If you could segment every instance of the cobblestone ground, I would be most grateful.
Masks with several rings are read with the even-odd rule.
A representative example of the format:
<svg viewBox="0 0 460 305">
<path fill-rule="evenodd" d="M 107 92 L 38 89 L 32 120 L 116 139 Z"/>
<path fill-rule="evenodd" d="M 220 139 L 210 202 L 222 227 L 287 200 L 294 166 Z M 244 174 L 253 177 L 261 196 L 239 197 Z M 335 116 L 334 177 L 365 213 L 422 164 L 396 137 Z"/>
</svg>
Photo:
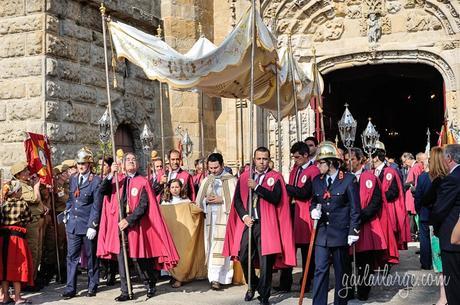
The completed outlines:
<svg viewBox="0 0 460 305">
<path fill-rule="evenodd" d="M 410 246 L 409 250 L 401 252 L 401 263 L 391 270 L 392 279 L 388 286 L 380 285 L 373 287 L 368 301 L 362 302 L 355 300 L 350 301 L 349 304 L 385 304 L 400 305 L 415 304 L 426 305 L 436 303 L 439 293 L 438 283 L 425 283 L 436 278 L 435 272 L 420 270 L 419 258 L 415 253 L 418 249 L 418 244 L 414 243 Z M 163 281 L 159 283 L 157 295 L 153 298 L 146 300 L 145 291 L 142 285 L 138 284 L 134 286 L 136 299 L 125 303 L 130 304 L 142 303 L 147 304 L 170 305 L 181 304 L 192 305 L 215 304 L 238 305 L 238 304 L 253 305 L 258 304 L 257 300 L 250 302 L 244 302 L 243 297 L 246 290 L 246 286 L 232 286 L 221 291 L 211 291 L 207 281 L 197 281 L 185 285 L 178 289 L 174 289 L 169 286 L 168 281 Z M 87 298 L 86 294 L 84 277 L 80 276 L 78 296 L 70 300 L 63 301 L 60 296 L 63 291 L 64 286 L 59 284 L 52 284 L 39 293 L 24 295 L 32 300 L 34 304 L 113 304 L 115 297 L 119 295 L 119 286 L 106 287 L 102 282 L 97 297 Z M 289 305 L 298 303 L 299 291 L 299 285 L 294 285 L 293 292 L 289 293 L 274 295 L 270 298 L 271 304 Z M 303 304 L 311 304 L 311 294 L 306 294 Z M 294 282 L 297 283 L 300 275 L 300 269 L 296 268 Z M 333 288 L 329 293 L 329 303 L 332 304 L 333 296 Z M 274 284 L 278 284 L 278 276 L 274 275 Z M 333 287 L 333 277 L 329 287 Z"/>
</svg>

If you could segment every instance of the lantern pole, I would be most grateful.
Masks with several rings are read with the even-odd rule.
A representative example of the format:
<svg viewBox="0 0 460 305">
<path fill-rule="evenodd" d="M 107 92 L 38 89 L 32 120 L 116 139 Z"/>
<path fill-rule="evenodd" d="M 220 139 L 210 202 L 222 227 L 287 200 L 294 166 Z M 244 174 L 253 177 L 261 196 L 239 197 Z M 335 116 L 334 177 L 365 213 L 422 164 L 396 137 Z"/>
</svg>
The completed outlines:
<svg viewBox="0 0 460 305">
<path fill-rule="evenodd" d="M 100 10 L 102 22 L 103 35 L 104 51 L 105 66 L 106 82 L 107 100 L 108 104 L 108 110 L 110 125 L 110 129 L 112 146 L 112 150 L 113 156 L 116 156 L 115 140 L 113 122 L 112 111 L 112 107 L 110 93 L 109 75 L 108 62 L 107 47 L 106 36 L 106 17 L 105 13 L 106 9 L 103 3 L 101 3 Z M 126 242 L 126 238 L 124 230 L 120 230 L 121 248 L 123 255 L 123 260 L 124 266 L 127 282 L 129 298 L 132 299 L 133 295 L 130 276 L 127 253 Z M 119 220 L 121 221 L 123 218 L 123 206 L 120 195 L 119 177 L 117 172 L 115 175 L 116 197 L 118 202 L 119 214 Z"/>
</svg>

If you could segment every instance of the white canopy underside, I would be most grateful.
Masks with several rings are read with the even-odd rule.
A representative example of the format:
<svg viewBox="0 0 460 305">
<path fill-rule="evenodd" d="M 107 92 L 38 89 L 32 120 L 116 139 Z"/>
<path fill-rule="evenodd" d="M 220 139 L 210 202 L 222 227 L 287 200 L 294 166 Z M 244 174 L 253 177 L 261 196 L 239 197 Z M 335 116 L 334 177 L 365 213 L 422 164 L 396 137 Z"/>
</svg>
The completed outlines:
<svg viewBox="0 0 460 305">
<path fill-rule="evenodd" d="M 190 90 L 200 90 L 208 96 L 228 98 L 250 98 L 250 77 L 252 33 L 251 29 L 252 15 L 249 9 L 234 29 L 218 47 L 204 37 L 200 38 L 186 54 L 179 53 L 158 37 L 148 34 L 121 22 L 111 21 L 108 24 L 114 48 L 118 59 L 125 58 L 142 68 L 149 79 L 168 83 L 173 89 Z M 293 84 L 291 75 L 293 70 L 296 87 L 298 108 L 302 109 L 306 107 L 311 96 L 321 94 L 323 86 L 322 79 L 318 72 L 315 81 L 313 76 L 312 65 L 306 65 L 304 71 L 285 48 L 279 55 L 276 49 L 276 40 L 265 25 L 259 15 L 256 13 L 257 45 L 255 52 L 254 79 L 254 103 L 275 113 L 277 109 L 276 94 L 275 62 L 279 60 L 279 68 L 278 72 L 280 84 L 281 112 L 283 117 L 294 113 Z"/>
</svg>

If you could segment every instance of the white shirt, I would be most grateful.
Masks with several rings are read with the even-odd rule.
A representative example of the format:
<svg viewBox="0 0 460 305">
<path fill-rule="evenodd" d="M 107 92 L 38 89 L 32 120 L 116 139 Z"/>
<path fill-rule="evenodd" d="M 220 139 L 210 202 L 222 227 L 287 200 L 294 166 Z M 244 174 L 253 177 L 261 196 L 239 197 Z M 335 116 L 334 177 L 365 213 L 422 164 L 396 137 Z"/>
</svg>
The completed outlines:
<svg viewBox="0 0 460 305">
<path fill-rule="evenodd" d="M 179 170 L 181 169 L 179 167 L 177 170 L 169 172 L 168 179 L 168 183 L 171 180 L 176 178 Z"/>
<path fill-rule="evenodd" d="M 382 164 L 377 167 L 374 172 L 375 176 L 378 177 L 379 177 L 380 173 L 382 172 L 383 168 L 385 165 L 383 162 Z"/>
<path fill-rule="evenodd" d="M 81 183 L 82 185 L 88 180 L 90 173 L 90 171 L 86 172 L 88 173 L 81 175 L 83 174 L 79 174 L 78 181 L 79 185 L 80 184 L 80 180 L 82 176 L 83 178 L 83 179 Z"/>
<path fill-rule="evenodd" d="M 363 172 L 363 167 L 362 167 L 357 171 L 352 173 L 356 176 L 356 177 L 359 182 L 360 177 Z"/>
<path fill-rule="evenodd" d="M 334 182 L 337 176 L 339 171 L 338 170 L 333 174 L 331 175 L 327 174 L 326 177 L 326 181 L 327 183 L 330 177 L 332 179 L 331 184 Z"/>
<path fill-rule="evenodd" d="M 165 205 L 172 205 L 186 202 L 190 202 L 191 201 L 187 198 L 182 198 L 178 196 L 172 196 L 171 201 L 163 201 L 162 204 Z"/>
<path fill-rule="evenodd" d="M 455 165 L 452 169 L 451 169 L 449 173 L 452 173 L 459 165 L 460 167 L 460 164 Z"/>
</svg>

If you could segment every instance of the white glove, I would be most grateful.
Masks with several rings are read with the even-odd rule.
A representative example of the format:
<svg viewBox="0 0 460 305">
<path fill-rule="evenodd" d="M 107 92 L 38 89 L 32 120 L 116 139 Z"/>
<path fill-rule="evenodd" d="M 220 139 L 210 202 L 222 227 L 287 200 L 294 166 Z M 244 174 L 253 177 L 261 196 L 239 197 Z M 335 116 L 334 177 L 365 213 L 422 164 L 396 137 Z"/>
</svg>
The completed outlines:
<svg viewBox="0 0 460 305">
<path fill-rule="evenodd" d="M 316 208 L 311 211 L 311 218 L 314 220 L 318 220 L 320 219 L 322 214 L 321 209 Z"/>
<path fill-rule="evenodd" d="M 351 246 L 351 245 L 359 240 L 359 236 L 357 235 L 348 235 L 348 245 Z"/>
<path fill-rule="evenodd" d="M 89 240 L 93 240 L 95 237 L 97 232 L 96 230 L 92 228 L 88 228 L 86 235 L 86 236 Z"/>
</svg>

